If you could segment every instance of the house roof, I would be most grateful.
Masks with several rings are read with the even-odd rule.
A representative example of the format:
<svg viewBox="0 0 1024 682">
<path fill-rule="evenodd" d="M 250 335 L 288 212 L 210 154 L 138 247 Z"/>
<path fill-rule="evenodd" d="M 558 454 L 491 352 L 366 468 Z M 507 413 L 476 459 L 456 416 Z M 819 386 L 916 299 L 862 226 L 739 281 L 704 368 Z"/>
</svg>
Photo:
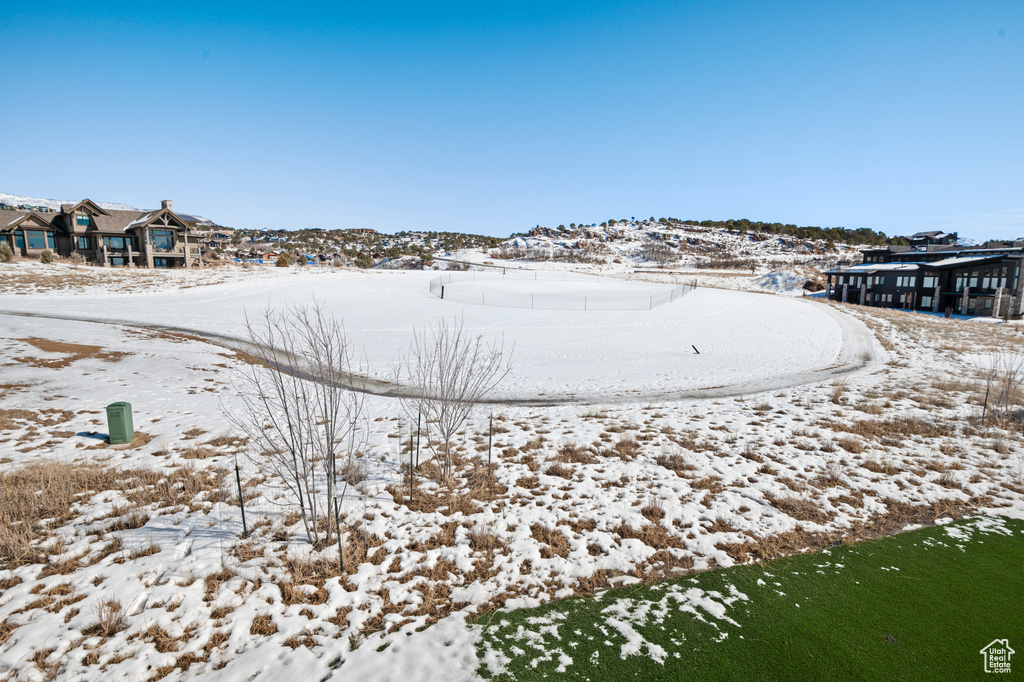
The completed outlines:
<svg viewBox="0 0 1024 682">
<path fill-rule="evenodd" d="M 189 229 L 185 222 L 169 209 L 158 209 L 147 211 L 105 210 L 106 215 L 95 216 L 93 220 L 94 231 L 101 232 L 126 232 L 132 229 L 145 226 L 162 215 L 167 214 L 172 218 L 171 222 L 177 226 L 187 230 Z"/>
<path fill-rule="evenodd" d="M 46 225 L 51 225 L 53 220 L 57 214 L 45 214 L 33 211 L 15 211 L 9 212 L 15 216 L 0 224 L 0 231 L 4 231 L 11 230 L 29 218 L 35 218 Z"/>
<path fill-rule="evenodd" d="M 827 271 L 825 274 L 870 274 L 883 271 L 888 272 L 896 271 L 903 272 L 914 272 L 918 270 L 921 264 L 917 263 L 903 263 L 893 262 L 891 263 L 878 263 L 862 264 L 851 266 L 846 266 Z"/>
<path fill-rule="evenodd" d="M 928 268 L 934 268 L 939 269 L 960 267 L 971 264 L 980 264 L 983 262 L 992 262 L 1000 260 L 1003 256 L 997 255 L 991 256 L 955 257 L 929 263 L 922 263 L 922 265 Z"/>
<path fill-rule="evenodd" d="M 912 239 L 929 238 L 933 238 L 940 239 L 950 235 L 947 233 L 940 231 L 927 231 L 913 234 L 908 238 Z"/>
</svg>

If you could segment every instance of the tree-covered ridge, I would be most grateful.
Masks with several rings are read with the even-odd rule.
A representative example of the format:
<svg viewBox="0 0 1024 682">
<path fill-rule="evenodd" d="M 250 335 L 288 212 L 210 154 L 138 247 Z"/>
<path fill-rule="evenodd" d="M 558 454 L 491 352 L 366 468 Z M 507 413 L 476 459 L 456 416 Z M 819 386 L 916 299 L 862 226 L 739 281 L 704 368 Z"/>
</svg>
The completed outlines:
<svg viewBox="0 0 1024 682">
<path fill-rule="evenodd" d="M 804 239 L 818 239 L 851 244 L 874 245 L 905 245 L 909 242 L 903 237 L 889 237 L 884 232 L 876 231 L 866 228 L 851 229 L 840 227 L 797 226 L 792 224 L 768 223 L 744 219 L 732 220 L 721 221 L 681 221 L 683 225 L 698 225 L 702 227 L 713 227 L 746 232 L 762 232 L 774 234 L 783 234 Z"/>
</svg>

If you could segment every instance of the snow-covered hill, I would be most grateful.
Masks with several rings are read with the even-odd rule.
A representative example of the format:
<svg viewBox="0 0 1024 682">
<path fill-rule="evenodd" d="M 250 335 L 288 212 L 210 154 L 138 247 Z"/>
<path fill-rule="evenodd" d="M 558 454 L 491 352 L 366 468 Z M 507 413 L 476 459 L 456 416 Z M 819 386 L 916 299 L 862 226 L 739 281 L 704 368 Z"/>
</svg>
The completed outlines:
<svg viewBox="0 0 1024 682">
<path fill-rule="evenodd" d="M 678 222 L 630 221 L 607 226 L 575 226 L 571 228 L 536 228 L 506 241 L 493 256 L 509 259 L 572 261 L 584 263 L 609 263 L 630 262 L 635 265 L 722 269 L 773 269 L 796 266 L 831 267 L 840 260 L 860 261 L 859 247 L 844 244 L 759 232 L 743 232 L 713 227 L 706 227 Z"/>
</svg>

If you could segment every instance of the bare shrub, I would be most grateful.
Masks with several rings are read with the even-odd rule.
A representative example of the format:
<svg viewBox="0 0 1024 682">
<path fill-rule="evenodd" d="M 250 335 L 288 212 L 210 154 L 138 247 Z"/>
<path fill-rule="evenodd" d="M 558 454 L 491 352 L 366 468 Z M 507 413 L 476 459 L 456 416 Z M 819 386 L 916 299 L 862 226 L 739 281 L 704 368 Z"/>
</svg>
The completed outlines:
<svg viewBox="0 0 1024 682">
<path fill-rule="evenodd" d="M 344 496 L 348 484 L 337 483 L 339 469 L 347 466 L 358 446 L 357 439 L 365 434 L 364 397 L 356 377 L 366 373 L 353 370 L 353 350 L 341 323 L 326 313 L 320 303 L 312 306 L 288 306 L 281 313 L 267 308 L 258 320 L 246 319 L 247 336 L 256 362 L 245 364 L 235 377 L 243 408 L 237 412 L 225 409 L 226 418 L 247 438 L 247 455 L 265 476 L 281 482 L 299 511 L 307 539 L 315 545 L 319 528 L 326 529 L 326 542 L 331 542 L 331 525 L 320 520 L 330 518 L 331 501 Z"/>
<path fill-rule="evenodd" d="M 110 637 L 127 627 L 125 610 L 117 600 L 111 598 L 102 600 L 95 607 L 97 622 L 83 629 L 81 634 L 88 636 Z"/>
<path fill-rule="evenodd" d="M 410 348 L 395 368 L 396 384 L 403 379 L 406 387 L 400 398 L 404 410 L 410 419 L 416 419 L 421 415 L 439 431 L 443 449 L 435 452 L 444 480 L 450 481 L 453 463 L 452 440 L 478 405 L 486 400 L 511 369 L 511 349 L 506 350 L 502 341 L 485 342 L 483 334 L 473 336 L 466 330 L 463 317 L 451 322 L 441 317 L 436 326 L 415 332 Z"/>
<path fill-rule="evenodd" d="M 983 382 L 984 389 L 983 408 L 983 417 L 1005 422 L 1016 415 L 1019 420 L 1019 407 L 1024 401 L 1024 354 L 1018 353 L 1001 352 L 982 356 L 975 361 L 975 368 Z"/>
</svg>

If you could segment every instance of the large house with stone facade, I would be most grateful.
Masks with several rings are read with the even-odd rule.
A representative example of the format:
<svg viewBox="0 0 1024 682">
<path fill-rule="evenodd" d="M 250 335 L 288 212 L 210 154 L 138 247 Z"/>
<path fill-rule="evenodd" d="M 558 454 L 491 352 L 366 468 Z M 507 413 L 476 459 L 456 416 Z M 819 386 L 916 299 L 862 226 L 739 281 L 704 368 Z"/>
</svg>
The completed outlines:
<svg viewBox="0 0 1024 682">
<path fill-rule="evenodd" d="M 943 234 L 936 238 L 934 233 L 921 233 L 911 240 L 912 246 L 893 246 L 863 251 L 863 262 L 857 265 L 842 265 L 825 273 L 827 277 L 826 296 L 832 300 L 872 306 L 976 316 L 1019 317 L 1022 313 L 1022 300 L 1024 293 L 1024 240 L 988 242 L 980 246 L 960 246 L 947 240 Z"/>
<path fill-rule="evenodd" d="M 103 266 L 158 268 L 185 268 L 201 266 L 200 242 L 194 236 L 190 239 L 191 228 L 173 210 L 172 200 L 164 200 L 160 209 L 141 211 L 105 209 L 87 199 L 76 204 L 62 204 L 59 212 L 46 212 L 31 210 L 0 210 L 0 244 L 7 244 L 19 257 L 38 258 L 45 250 L 64 258 L 76 253 L 90 263 Z"/>
</svg>

